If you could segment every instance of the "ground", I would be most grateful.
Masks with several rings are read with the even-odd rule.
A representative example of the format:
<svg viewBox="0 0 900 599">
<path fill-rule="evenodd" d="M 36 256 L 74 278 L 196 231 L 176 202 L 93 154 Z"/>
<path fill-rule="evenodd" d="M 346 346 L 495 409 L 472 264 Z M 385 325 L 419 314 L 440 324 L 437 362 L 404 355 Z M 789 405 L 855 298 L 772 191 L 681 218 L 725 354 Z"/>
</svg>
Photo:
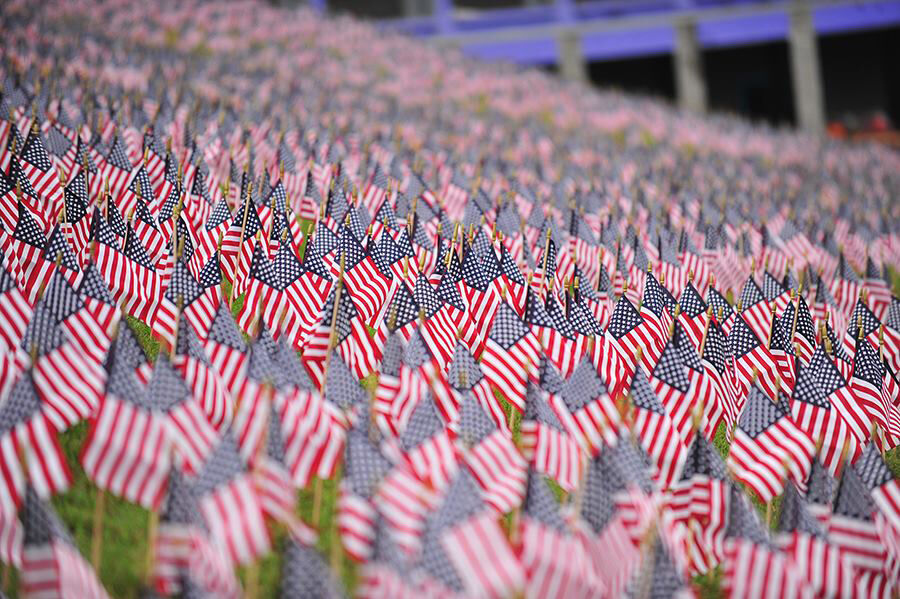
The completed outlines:
<svg viewBox="0 0 900 599">
<path fill-rule="evenodd" d="M 100 550 L 99 578 L 112 597 L 137 598 L 146 579 L 148 511 L 107 494 L 105 501 Z M 88 433 L 88 422 L 83 422 L 60 435 L 60 442 L 75 481 L 68 491 L 53 498 L 52 503 L 72 534 L 83 555 L 91 557 L 95 506 L 99 493 L 97 487 L 87 479 L 79 463 L 80 451 Z M 273 551 L 259 562 L 255 573 L 242 567 L 240 574 L 242 581 L 257 580 L 259 597 L 277 596 L 281 564 L 280 551 Z M 337 486 L 334 481 L 324 481 L 319 546 L 326 558 L 333 559 L 332 546 L 335 536 L 334 512 L 337 498 Z M 705 598 L 722 597 L 720 568 L 694 580 L 699 595 Z M 138 320 L 127 317 L 149 359 L 155 359 L 159 349 L 159 343 L 151 337 L 149 327 Z M 298 498 L 298 512 L 305 521 L 311 521 L 313 487 L 300 491 Z M 350 590 L 356 585 L 357 568 L 347 559 L 341 559 L 340 575 Z M 17 596 L 17 577 L 14 569 L 5 567 L 2 586 L 12 598 Z M 887 453 L 887 463 L 896 477 L 900 477 L 900 448 Z M 715 445 L 725 458 L 729 449 L 722 427 L 714 439 Z M 274 526 L 270 528 L 275 548 L 279 548 L 285 536 L 284 528 Z M 508 409 L 514 434 L 518 434 L 519 420 L 516 413 Z M 891 272 L 894 294 L 900 293 L 900 274 Z M 232 307 L 235 315 L 243 302 L 240 297 Z M 766 507 L 756 502 L 762 514 Z M 774 509 L 777 517 L 777 500 Z"/>
</svg>

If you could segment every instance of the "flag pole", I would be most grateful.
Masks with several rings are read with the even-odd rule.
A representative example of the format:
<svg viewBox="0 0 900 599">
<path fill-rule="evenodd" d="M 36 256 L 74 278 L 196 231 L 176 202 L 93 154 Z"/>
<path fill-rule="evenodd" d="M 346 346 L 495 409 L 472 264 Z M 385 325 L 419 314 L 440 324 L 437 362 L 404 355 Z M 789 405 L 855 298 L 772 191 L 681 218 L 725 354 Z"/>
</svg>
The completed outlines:
<svg viewBox="0 0 900 599">
<path fill-rule="evenodd" d="M 239 265 L 242 253 L 242 249 L 244 241 L 245 232 L 249 209 L 252 196 L 252 180 L 249 180 L 247 188 L 247 196 L 245 200 L 241 229 L 240 239 L 238 246 L 238 254 L 237 259 Z M 236 298 L 237 280 L 237 276 L 236 275 L 232 285 L 230 301 L 232 305 Z"/>
<path fill-rule="evenodd" d="M 104 521 L 106 497 L 105 489 L 98 487 L 98 495 L 95 502 L 92 525 L 91 563 L 95 569 L 99 572 L 101 560 L 102 536 L 104 525 Z M 119 333 L 124 316 L 120 314 L 120 317 L 116 323 L 113 338 L 118 338 Z"/>
<path fill-rule="evenodd" d="M 552 228 L 548 225 L 544 250 L 543 262 L 542 267 L 542 271 L 544 279 L 541 284 L 541 295 L 543 295 L 547 282 L 547 267 L 549 255 L 549 244 L 551 240 L 552 232 Z"/>
<path fill-rule="evenodd" d="M 92 526 L 91 563 L 95 569 L 99 571 L 101 556 L 101 552 L 105 510 L 106 494 L 104 489 L 98 487 L 98 495 L 95 501 Z"/>
<path fill-rule="evenodd" d="M 334 305 L 332 312 L 329 342 L 321 382 L 320 391 L 324 394 L 325 383 L 330 364 L 331 354 L 333 350 L 336 338 L 335 329 L 342 289 L 343 276 L 345 267 L 345 253 L 341 253 L 339 275 L 336 285 Z M 323 487 L 323 479 L 317 475 L 314 486 L 312 521 L 315 528 L 318 529 L 320 522 Z"/>
<path fill-rule="evenodd" d="M 698 352 L 699 357 L 702 359 L 709 330 L 712 320 L 712 306 L 708 306 L 706 312 L 707 317 L 705 326 Z"/>
<path fill-rule="evenodd" d="M 794 312 L 792 325 L 790 339 L 789 341 L 792 346 L 795 335 L 796 331 L 798 322 L 800 297 L 802 290 L 802 284 L 792 293 L 796 294 L 795 310 Z"/>
<path fill-rule="evenodd" d="M 258 476 L 259 464 L 260 459 L 267 441 L 269 422 L 271 415 L 271 407 L 274 395 L 274 388 L 271 382 L 267 381 L 264 386 L 268 394 L 269 404 L 266 408 L 266 411 L 262 433 L 260 441 L 255 450 L 255 460 L 251 467 L 251 476 L 255 477 Z M 259 561 L 256 559 L 246 567 L 246 582 L 245 595 L 246 599 L 256 599 L 259 594 Z"/>
</svg>

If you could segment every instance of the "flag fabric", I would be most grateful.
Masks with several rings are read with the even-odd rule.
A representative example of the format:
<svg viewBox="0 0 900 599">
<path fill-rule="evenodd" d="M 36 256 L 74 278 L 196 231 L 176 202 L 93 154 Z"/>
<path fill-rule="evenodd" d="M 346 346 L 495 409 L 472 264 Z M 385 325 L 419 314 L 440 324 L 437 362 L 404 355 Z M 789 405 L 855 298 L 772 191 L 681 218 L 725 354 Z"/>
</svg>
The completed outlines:
<svg viewBox="0 0 900 599">
<path fill-rule="evenodd" d="M 488 380 L 517 410 L 522 411 L 525 404 L 525 395 L 528 378 L 538 361 L 539 350 L 537 341 L 530 329 L 515 312 L 511 306 L 501 301 L 498 306 L 487 339 L 482 359 L 482 367 Z"/>
<path fill-rule="evenodd" d="M 621 420 L 620 415 L 605 385 L 598 375 L 591 361 L 585 357 L 561 389 L 554 403 L 554 411 L 569 434 L 577 441 L 585 452 L 598 453 L 604 445 L 613 443 Z"/>
<path fill-rule="evenodd" d="M 528 489 L 523 503 L 521 525 L 522 553 L 521 560 L 526 579 L 524 595 L 528 597 L 545 597 L 552 596 L 585 597 L 596 591 L 600 585 L 593 574 L 590 561 L 578 539 L 572 532 L 546 482 L 538 473 L 531 471 L 528 477 Z"/>
<path fill-rule="evenodd" d="M 576 437 L 571 435 L 555 412 L 554 406 L 560 407 L 558 394 L 562 389 L 564 381 L 547 361 L 542 361 L 539 386 L 530 381 L 526 397 L 526 405 L 523 413 L 521 427 L 521 442 L 523 455 L 530 463 L 535 472 L 548 476 L 568 492 L 574 491 L 581 478 L 584 459 L 581 447 Z"/>
<path fill-rule="evenodd" d="M 791 418 L 786 398 L 781 394 L 777 402 L 770 400 L 761 389 L 754 385 L 750 391 L 746 406 L 737 427 L 728 462 L 737 479 L 745 484 L 756 493 L 763 502 L 769 502 L 783 491 L 785 478 L 789 475 L 796 483 L 802 485 L 806 480 L 812 464 L 812 457 L 815 446 L 813 439 L 806 433 L 800 430 Z"/>
<path fill-rule="evenodd" d="M 72 538 L 50 506 L 30 486 L 26 489 L 22 511 L 23 541 L 22 574 L 22 590 L 30 596 L 104 598 L 108 596 L 93 569 L 79 552 Z"/>
<path fill-rule="evenodd" d="M 449 597 L 688 595 L 690 576 L 721 572 L 719 591 L 736 596 L 891 596 L 900 580 L 900 493 L 881 452 L 900 446 L 900 300 L 892 296 L 891 275 L 900 269 L 900 235 L 896 232 L 897 159 L 881 146 L 817 140 L 726 117 L 705 120 L 650 101 L 559 86 L 554 77 L 479 64 L 349 19 L 246 3 L 107 4 L 94 20 L 79 18 L 80 4 L 2 3 L 6 53 L 0 72 L 0 559 L 17 569 L 15 593 L 42 596 L 105 596 L 102 587 L 45 501 L 69 503 L 88 485 L 161 516 L 147 579 L 149 594 L 234 597 L 243 593 L 234 571 L 280 551 L 284 596 Z M 334 521 L 303 523 L 298 496 L 331 506 L 321 488 L 337 489 Z M 781 496 L 776 529 L 761 524 L 738 482 L 771 507 Z M 359 564 L 354 588 L 342 587 L 347 556 Z M 106 512 L 106 538 L 119 536 L 118 509 Z M 326 565 L 318 550 L 330 544 L 335 553 Z"/>
<path fill-rule="evenodd" d="M 823 465 L 834 475 L 839 469 L 845 444 L 851 451 L 850 455 L 857 455 L 858 444 L 842 414 L 829 400 L 816 375 L 814 367 L 804 367 L 797 363 L 797 379 L 791 399 L 791 416 L 798 427 L 820 443 L 818 454 Z M 824 351 L 821 347 L 816 351 L 821 353 L 814 355 L 814 359 L 825 360 Z"/>
<path fill-rule="evenodd" d="M 725 528 L 727 524 L 730 495 L 728 473 L 724 462 L 710 442 L 702 435 L 695 435 L 691 444 L 687 450 L 684 465 L 677 480 L 673 481 L 667 501 L 675 522 L 684 522 L 690 532 L 688 539 L 688 563 L 692 572 L 706 573 L 724 559 Z"/>
<path fill-rule="evenodd" d="M 269 550 L 270 546 L 269 534 L 265 525 L 262 502 L 239 454 L 236 442 L 227 431 L 211 452 L 197 475 L 194 491 L 198 497 L 198 508 L 213 540 L 226 549 L 228 556 L 236 563 L 246 563 L 252 561 Z"/>
<path fill-rule="evenodd" d="M 854 573 L 848 561 L 839 548 L 828 541 L 824 527 L 809 511 L 804 500 L 794 485 L 787 484 L 785 491 L 774 541 L 788 555 L 789 567 L 801 577 L 809 593 L 831 596 L 850 596 L 854 590 Z"/>
<path fill-rule="evenodd" d="M 500 429 L 474 396 L 468 395 L 463 397 L 460 407 L 459 420 L 456 424 L 456 442 L 464 461 L 481 487 L 484 502 L 499 514 L 507 513 L 522 503 L 527 479 L 527 462 L 513 442 L 511 435 Z"/>
<path fill-rule="evenodd" d="M 166 433 L 165 413 L 153 409 L 147 387 L 138 379 L 137 370 L 144 358 L 129 325 L 122 323 L 104 366 L 107 372 L 105 393 L 91 426 L 81 459 L 86 473 L 98 487 L 149 509 L 158 509 L 164 496 L 171 463 L 171 443 Z"/>
<path fill-rule="evenodd" d="M 479 497 L 477 484 L 467 470 L 462 470 L 449 488 L 443 502 L 426 521 L 423 545 L 423 567 L 427 575 L 434 579 L 439 588 L 472 596 L 501 597 L 523 587 L 524 575 L 521 563 L 512 550 L 504 534 L 491 513 L 484 508 Z"/>
<path fill-rule="evenodd" d="M 662 488 L 669 488 L 679 476 L 688 454 L 682 437 L 670 414 L 643 373 L 639 371 L 633 376 L 630 397 L 634 410 L 634 433 L 654 463 L 654 478 Z"/>
</svg>

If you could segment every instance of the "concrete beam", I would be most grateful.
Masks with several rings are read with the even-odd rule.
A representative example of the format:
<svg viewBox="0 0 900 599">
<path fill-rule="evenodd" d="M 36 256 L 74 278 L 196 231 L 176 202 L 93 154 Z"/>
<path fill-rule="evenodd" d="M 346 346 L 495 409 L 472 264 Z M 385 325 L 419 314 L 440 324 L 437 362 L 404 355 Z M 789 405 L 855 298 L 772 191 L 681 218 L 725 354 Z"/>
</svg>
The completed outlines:
<svg viewBox="0 0 900 599">
<path fill-rule="evenodd" d="M 561 76 L 567 80 L 579 82 L 586 82 L 588 78 L 587 70 L 582 47 L 582 41 L 580 36 L 572 29 L 564 29 L 559 32 L 557 39 L 559 58 L 559 67 Z"/>
<path fill-rule="evenodd" d="M 702 56 L 697 37 L 697 29 L 695 20 L 687 18 L 676 21 L 675 29 L 674 68 L 678 103 L 681 108 L 701 114 L 707 111 L 707 93 L 703 70 Z"/>
<path fill-rule="evenodd" d="M 819 135 L 823 133 L 825 128 L 825 114 L 817 40 L 810 7 L 806 2 L 795 2 L 790 11 L 789 44 L 795 113 L 798 125 L 802 130 Z"/>
</svg>

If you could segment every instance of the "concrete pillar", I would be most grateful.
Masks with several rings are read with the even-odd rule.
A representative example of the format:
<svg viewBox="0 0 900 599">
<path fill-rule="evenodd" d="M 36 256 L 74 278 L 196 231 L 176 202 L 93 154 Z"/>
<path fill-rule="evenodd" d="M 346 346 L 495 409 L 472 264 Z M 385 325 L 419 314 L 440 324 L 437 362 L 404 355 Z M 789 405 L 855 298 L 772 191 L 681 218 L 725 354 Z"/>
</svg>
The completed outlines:
<svg viewBox="0 0 900 599">
<path fill-rule="evenodd" d="M 809 5 L 805 2 L 797 2 L 791 7 L 790 14 L 789 47 L 796 119 L 800 128 L 814 134 L 823 134 L 825 127 L 824 100 L 822 89 L 817 40 Z"/>
<path fill-rule="evenodd" d="M 705 113 L 707 106 L 707 99 L 706 84 L 703 73 L 702 57 L 697 38 L 695 20 L 687 18 L 677 20 L 675 27 L 676 36 L 674 58 L 675 75 L 678 103 L 681 108 L 698 113 Z"/>
<path fill-rule="evenodd" d="M 564 29 L 560 33 L 557 39 L 559 56 L 559 71 L 562 77 L 571 81 L 586 82 L 588 78 L 587 70 L 582 49 L 582 41 L 580 36 L 574 30 Z"/>
</svg>

